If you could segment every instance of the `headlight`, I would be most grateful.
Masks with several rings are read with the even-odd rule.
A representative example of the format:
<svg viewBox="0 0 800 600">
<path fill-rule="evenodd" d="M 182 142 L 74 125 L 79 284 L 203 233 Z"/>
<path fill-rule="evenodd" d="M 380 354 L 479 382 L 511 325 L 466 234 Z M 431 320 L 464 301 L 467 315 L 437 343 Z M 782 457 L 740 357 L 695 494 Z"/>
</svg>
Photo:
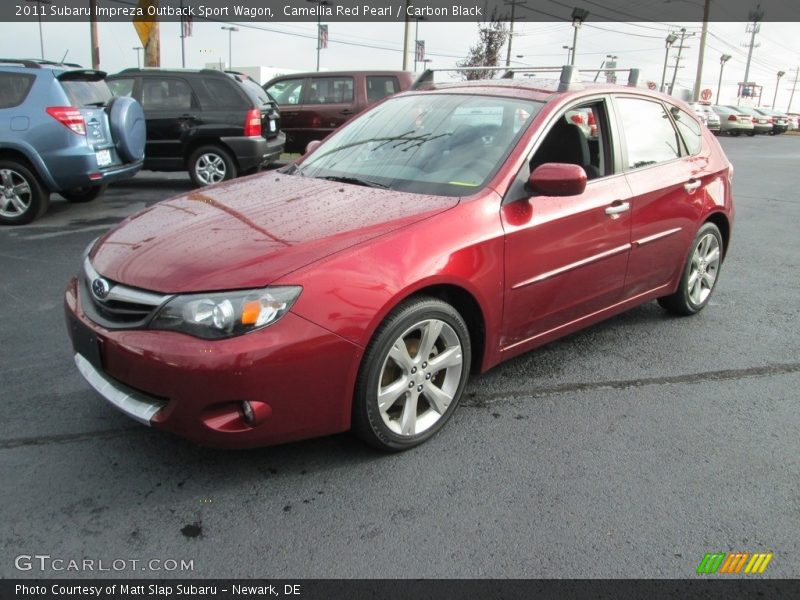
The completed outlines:
<svg viewBox="0 0 800 600">
<path fill-rule="evenodd" d="M 149 328 L 178 331 L 206 339 L 218 339 L 239 335 L 265 327 L 275 322 L 287 313 L 302 291 L 300 286 L 282 286 L 252 290 L 175 296 L 161 308 L 150 324 Z"/>
</svg>

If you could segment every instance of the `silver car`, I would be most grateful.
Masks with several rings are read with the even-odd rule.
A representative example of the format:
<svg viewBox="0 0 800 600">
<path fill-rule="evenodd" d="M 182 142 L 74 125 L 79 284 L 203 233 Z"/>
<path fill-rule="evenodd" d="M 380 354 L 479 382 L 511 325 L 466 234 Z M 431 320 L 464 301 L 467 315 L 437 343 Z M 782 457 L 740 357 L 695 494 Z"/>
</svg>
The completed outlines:
<svg viewBox="0 0 800 600">
<path fill-rule="evenodd" d="M 741 111 L 736 107 L 725 106 L 721 105 L 713 105 L 712 109 L 720 118 L 721 133 L 727 133 L 733 136 L 738 136 L 742 133 L 746 133 L 749 135 L 754 135 L 754 125 L 751 117 Z"/>
<path fill-rule="evenodd" d="M 691 106 L 695 113 L 709 130 L 717 134 L 721 131 L 720 118 L 712 109 L 710 105 L 699 103 L 693 103 Z"/>
</svg>

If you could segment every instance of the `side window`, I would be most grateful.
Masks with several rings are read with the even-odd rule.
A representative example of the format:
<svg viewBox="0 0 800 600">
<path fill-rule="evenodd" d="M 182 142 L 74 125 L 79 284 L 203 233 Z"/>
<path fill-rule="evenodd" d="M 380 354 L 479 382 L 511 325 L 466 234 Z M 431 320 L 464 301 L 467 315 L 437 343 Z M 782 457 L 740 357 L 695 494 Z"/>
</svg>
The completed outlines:
<svg viewBox="0 0 800 600">
<path fill-rule="evenodd" d="M 128 78 L 124 79 L 106 80 L 111 91 L 114 96 L 132 96 L 135 82 L 135 78 Z"/>
<path fill-rule="evenodd" d="M 305 102 L 309 104 L 325 104 L 353 102 L 353 77 L 319 77 L 310 79 L 309 87 L 306 97 Z"/>
<path fill-rule="evenodd" d="M 35 76 L 21 73 L 7 73 L 0 73 L 0 109 L 14 107 L 20 105 L 26 98 L 30 90 L 35 79 Z"/>
<path fill-rule="evenodd" d="M 245 103 L 244 99 L 238 94 L 232 81 L 208 78 L 200 80 L 200 86 L 204 89 L 201 98 L 201 102 L 204 107 L 215 109 L 239 109 L 243 107 Z"/>
<path fill-rule="evenodd" d="M 279 105 L 294 105 L 299 104 L 302 93 L 304 80 L 302 79 L 287 79 L 279 81 L 274 84 L 267 89 L 268 94 L 274 98 Z"/>
<path fill-rule="evenodd" d="M 142 105 L 145 110 L 188 110 L 192 108 L 192 94 L 191 89 L 185 81 L 179 79 L 167 78 L 162 79 L 156 78 L 144 78 L 142 86 Z"/>
<path fill-rule="evenodd" d="M 367 96 L 368 102 L 373 103 L 387 96 L 397 93 L 399 90 L 399 83 L 396 77 L 390 76 L 366 76 Z"/>
<path fill-rule="evenodd" d="M 610 175 L 614 172 L 608 123 L 608 115 L 605 101 L 600 100 L 572 107 L 561 115 L 550 128 L 527 164 L 523 166 L 504 197 L 504 202 L 511 202 L 532 196 L 527 186 L 530 174 L 539 166 L 546 163 L 564 163 L 580 165 L 584 170 L 589 180 Z"/>
<path fill-rule="evenodd" d="M 672 107 L 670 109 L 680 134 L 687 148 L 689 155 L 695 155 L 700 152 L 702 145 L 702 138 L 701 125 L 687 113 L 678 107 Z"/>
<path fill-rule="evenodd" d="M 616 102 L 618 106 L 623 136 L 626 142 L 627 152 L 627 169 L 635 169 L 671 160 L 680 157 L 680 147 L 677 133 L 663 105 L 658 102 L 635 98 L 617 98 Z"/>
</svg>

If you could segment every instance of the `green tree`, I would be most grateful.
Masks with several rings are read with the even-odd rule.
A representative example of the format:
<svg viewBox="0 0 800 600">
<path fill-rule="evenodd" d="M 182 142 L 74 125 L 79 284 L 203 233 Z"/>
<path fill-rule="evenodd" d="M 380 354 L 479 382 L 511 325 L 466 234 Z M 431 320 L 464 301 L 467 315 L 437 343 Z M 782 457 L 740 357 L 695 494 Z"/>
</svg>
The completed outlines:
<svg viewBox="0 0 800 600">
<path fill-rule="evenodd" d="M 478 43 L 470 48 L 467 56 L 464 60 L 457 63 L 457 67 L 499 66 L 500 54 L 509 34 L 506 23 L 500 22 L 494 14 L 489 20 L 478 24 Z M 497 71 L 461 71 L 461 76 L 467 80 L 494 78 Z"/>
</svg>

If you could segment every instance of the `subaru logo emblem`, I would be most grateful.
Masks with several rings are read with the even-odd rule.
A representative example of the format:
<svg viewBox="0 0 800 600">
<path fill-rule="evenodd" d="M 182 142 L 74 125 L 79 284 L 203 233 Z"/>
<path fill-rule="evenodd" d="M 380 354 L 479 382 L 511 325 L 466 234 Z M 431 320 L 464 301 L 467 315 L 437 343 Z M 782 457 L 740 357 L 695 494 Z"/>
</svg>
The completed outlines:
<svg viewBox="0 0 800 600">
<path fill-rule="evenodd" d="M 107 280 L 99 277 L 93 280 L 91 284 L 91 289 L 94 296 L 99 300 L 104 300 L 108 295 L 110 291 L 110 286 Z"/>
</svg>

